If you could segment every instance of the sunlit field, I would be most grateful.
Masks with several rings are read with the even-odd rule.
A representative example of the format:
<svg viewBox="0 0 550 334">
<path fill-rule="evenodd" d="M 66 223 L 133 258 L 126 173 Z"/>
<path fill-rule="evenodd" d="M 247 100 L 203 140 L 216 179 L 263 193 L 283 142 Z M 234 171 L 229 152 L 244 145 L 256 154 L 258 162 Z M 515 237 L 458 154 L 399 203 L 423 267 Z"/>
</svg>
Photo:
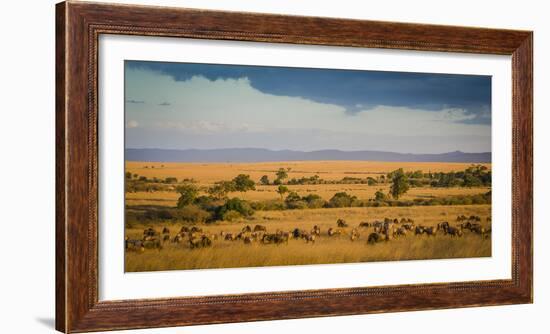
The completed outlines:
<svg viewBox="0 0 550 334">
<path fill-rule="evenodd" d="M 251 216 L 205 222 L 191 222 L 169 217 L 145 217 L 150 211 L 175 210 L 180 194 L 176 190 L 179 183 L 165 186 L 161 191 L 138 191 L 126 193 L 126 210 L 127 214 L 126 233 L 127 240 L 138 241 L 144 238 L 144 229 L 152 228 L 158 234 L 159 242 L 151 247 L 131 247 L 126 251 L 125 270 L 130 272 L 164 270 L 316 264 L 475 257 L 491 257 L 491 204 L 452 205 L 315 208 L 272 210 L 255 210 Z M 465 163 L 434 163 L 327 161 L 302 162 L 236 163 L 227 164 L 126 162 L 126 171 L 134 175 L 163 179 L 171 177 L 192 182 L 197 186 L 198 195 L 208 195 L 208 188 L 220 181 L 229 180 L 240 174 L 249 175 L 256 183 L 254 190 L 230 193 L 227 197 L 234 197 L 251 202 L 263 201 L 284 202 L 275 185 L 259 185 L 259 179 L 264 175 L 272 176 L 280 167 L 288 170 L 288 178 L 310 177 L 316 175 L 326 181 L 337 181 L 347 177 L 361 178 L 372 177 L 377 178 L 399 168 L 405 171 L 443 172 L 462 171 L 472 165 Z M 372 199 L 377 191 L 389 193 L 390 183 L 382 182 L 374 185 L 360 184 L 309 184 L 287 185 L 289 192 L 295 192 L 300 196 L 315 194 L 326 200 L 330 199 L 335 193 L 346 192 L 366 202 Z M 491 187 L 438 187 L 422 186 L 410 188 L 400 199 L 406 201 L 487 194 Z M 395 232 L 403 225 L 401 219 L 413 221 L 415 227 L 435 227 L 443 221 L 457 227 L 465 221 L 457 221 L 457 216 L 474 217 L 484 232 L 461 229 L 460 235 L 453 235 L 442 229 L 431 235 L 415 232 L 414 228 L 402 234 Z M 369 243 L 369 236 L 375 232 L 374 227 L 358 226 L 363 222 L 381 222 L 385 219 L 398 220 L 393 226 L 394 234 L 388 239 Z M 193 246 L 186 238 L 175 242 L 176 236 L 182 227 L 189 228 L 193 226 L 200 228 L 199 234 L 209 239 L 211 244 L 203 247 Z M 284 242 L 262 242 L 262 234 L 290 235 Z M 319 229 L 313 241 L 303 237 L 293 237 L 292 232 L 297 229 L 309 234 L 315 226 Z M 257 224 L 266 229 L 255 234 L 245 230 L 248 225 L 253 230 Z M 226 241 L 226 234 L 235 236 L 241 233 L 240 237 Z M 337 226 L 340 218 L 347 226 Z M 329 236 L 330 228 L 338 233 Z M 489 169 L 491 164 L 482 164 Z"/>
</svg>

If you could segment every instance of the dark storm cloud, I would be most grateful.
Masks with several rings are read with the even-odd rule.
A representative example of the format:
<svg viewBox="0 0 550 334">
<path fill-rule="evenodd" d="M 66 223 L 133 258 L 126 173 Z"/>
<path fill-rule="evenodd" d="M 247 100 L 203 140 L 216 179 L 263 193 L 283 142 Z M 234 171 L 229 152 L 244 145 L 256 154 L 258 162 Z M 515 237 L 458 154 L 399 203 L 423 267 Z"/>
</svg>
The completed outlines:
<svg viewBox="0 0 550 334">
<path fill-rule="evenodd" d="M 344 107 L 349 115 L 353 115 L 361 111 L 371 109 L 379 105 L 436 111 L 451 108 L 464 109 L 467 115 L 473 115 L 473 117 L 459 122 L 471 124 L 491 124 L 491 76 L 370 71 L 277 67 L 159 62 L 127 61 L 126 67 L 133 69 L 144 69 L 162 73 L 170 76 L 176 81 L 186 81 L 195 76 L 202 76 L 210 80 L 248 78 L 252 87 L 264 93 L 281 96 L 301 97 L 322 103 L 329 103 Z"/>
</svg>

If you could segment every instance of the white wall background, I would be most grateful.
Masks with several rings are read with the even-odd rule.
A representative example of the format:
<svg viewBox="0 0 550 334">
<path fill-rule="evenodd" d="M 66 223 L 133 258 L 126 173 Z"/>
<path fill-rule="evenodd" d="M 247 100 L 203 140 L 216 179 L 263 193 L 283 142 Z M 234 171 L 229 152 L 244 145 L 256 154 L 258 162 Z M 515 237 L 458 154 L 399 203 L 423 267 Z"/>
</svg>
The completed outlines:
<svg viewBox="0 0 550 334">
<path fill-rule="evenodd" d="M 55 145 L 54 134 L 54 0 L 30 0 L 4 2 L 0 11 L 0 32 L 2 47 L 0 54 L 0 178 L 0 226 L 2 233 L 0 244 L 0 333 L 53 333 L 54 301 L 54 149 Z M 550 213 L 543 190 L 549 183 L 550 159 L 546 153 L 546 143 L 550 142 L 549 120 L 550 96 L 547 91 L 550 86 L 550 72 L 550 28 L 545 1 L 475 1 L 465 0 L 458 2 L 436 1 L 376 1 L 266 0 L 262 1 L 242 0 L 221 1 L 209 0 L 129 0 L 123 2 L 214 9 L 383 20 L 535 30 L 535 303 L 531 305 L 506 306 L 355 316 L 219 325 L 134 331 L 126 333 L 264 333 L 301 332 L 331 333 L 336 332 L 361 333 L 372 331 L 420 333 L 452 333 L 479 332 L 504 333 L 548 333 L 548 325 L 546 319 L 550 305 L 550 265 L 547 260 L 550 244 L 544 239 L 550 236 L 550 224 L 544 220 Z"/>
</svg>

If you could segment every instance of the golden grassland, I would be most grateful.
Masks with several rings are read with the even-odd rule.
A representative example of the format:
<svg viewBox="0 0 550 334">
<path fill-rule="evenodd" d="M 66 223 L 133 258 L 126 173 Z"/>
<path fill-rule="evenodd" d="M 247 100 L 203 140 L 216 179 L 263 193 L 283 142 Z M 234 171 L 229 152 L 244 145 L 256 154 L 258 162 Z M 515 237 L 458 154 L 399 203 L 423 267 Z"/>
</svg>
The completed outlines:
<svg viewBox="0 0 550 334">
<path fill-rule="evenodd" d="M 161 250 L 127 251 L 125 257 L 125 270 L 129 272 L 184 269 L 243 267 L 315 264 L 400 260 L 478 257 L 491 256 L 491 240 L 468 232 L 461 238 L 453 238 L 441 234 L 435 237 L 409 235 L 398 239 L 373 245 L 367 244 L 368 235 L 373 229 L 361 229 L 360 238 L 352 243 L 349 238 L 350 230 L 362 221 L 381 220 L 385 218 L 412 218 L 417 225 L 434 226 L 443 221 L 448 221 L 454 225 L 457 215 L 480 216 L 485 227 L 490 228 L 491 204 L 486 205 L 332 208 L 271 211 L 257 211 L 250 219 L 234 222 L 219 222 L 201 225 L 206 234 L 219 235 L 221 231 L 232 233 L 238 232 L 246 225 L 264 225 L 271 234 L 277 230 L 288 231 L 297 228 L 309 231 L 314 225 L 320 226 L 322 233 L 313 245 L 302 240 L 290 240 L 288 244 L 276 245 L 259 243 L 245 244 L 241 241 L 214 240 L 210 248 L 190 249 L 188 242 L 177 244 L 166 242 Z M 409 171 L 438 172 L 462 171 L 471 165 L 467 163 L 370 162 L 362 161 L 315 161 L 291 162 L 247 163 L 170 163 L 126 162 L 126 171 L 150 178 L 175 177 L 179 180 L 192 179 L 203 189 L 221 180 L 229 180 L 240 174 L 248 174 L 256 183 L 264 174 L 272 181 L 278 168 L 290 168 L 289 178 L 298 178 L 316 175 L 325 180 L 340 180 L 346 176 L 361 178 L 380 176 L 399 168 Z M 362 200 L 373 198 L 376 191 L 380 189 L 387 193 L 389 184 L 370 186 L 363 184 L 322 184 L 318 185 L 288 185 L 289 191 L 296 191 L 301 197 L 313 192 L 328 201 L 335 193 L 344 191 Z M 126 203 L 128 207 L 135 205 L 149 205 L 175 207 L 179 195 L 174 191 L 126 193 Z M 402 198 L 408 199 L 483 194 L 491 188 L 442 188 L 422 187 L 410 189 Z M 154 221 L 149 224 L 133 224 L 126 227 L 126 236 L 132 239 L 141 239 L 145 228 L 152 227 L 160 231 L 165 226 L 170 229 L 172 239 L 181 227 L 182 223 Z M 275 186 L 256 186 L 256 190 L 243 193 L 232 193 L 228 196 L 254 201 L 280 199 Z M 329 227 L 335 227 L 338 218 L 346 219 L 350 226 L 341 237 L 328 237 L 327 232 Z"/>
<path fill-rule="evenodd" d="M 380 220 L 385 217 L 396 218 L 413 218 L 417 225 L 433 226 L 442 221 L 448 221 L 453 225 L 457 215 L 476 215 L 482 217 L 482 224 L 488 229 L 491 224 L 485 219 L 491 215 L 491 205 L 458 206 L 400 207 L 314 209 L 274 211 L 257 211 L 251 219 L 233 223 L 223 222 L 201 226 L 206 234 L 219 235 L 221 231 L 232 233 L 238 232 L 245 226 L 259 224 L 266 226 L 269 233 L 277 230 L 288 231 L 297 228 L 308 230 L 317 225 L 321 227 L 321 235 L 314 244 L 300 240 L 290 240 L 288 244 L 275 245 L 256 242 L 249 245 L 239 241 L 214 240 L 211 248 L 191 249 L 187 243 L 175 244 L 166 241 L 161 250 L 148 249 L 143 252 L 127 251 L 125 257 L 125 270 L 129 272 L 186 269 L 244 267 L 294 265 L 361 262 L 374 261 L 479 257 L 491 256 L 491 240 L 469 232 L 461 238 L 452 238 L 441 233 L 435 237 L 409 235 L 387 242 L 383 242 L 373 245 L 367 244 L 367 238 L 372 229 L 361 228 L 359 240 L 351 242 L 348 233 L 362 221 Z M 349 225 L 342 236 L 328 237 L 327 232 L 329 227 L 336 227 L 337 218 L 345 219 Z M 126 235 L 130 238 L 140 239 L 146 225 L 137 225 L 126 229 Z M 165 222 L 159 222 L 152 226 L 160 230 L 165 226 L 170 228 L 172 238 L 182 225 Z"/>
<path fill-rule="evenodd" d="M 311 193 L 316 194 L 327 200 L 331 198 L 335 193 L 344 191 L 361 199 L 366 199 L 373 198 L 376 191 L 382 189 L 383 192 L 388 193 L 390 186 L 386 184 L 373 186 L 368 186 L 364 184 L 323 184 L 319 185 L 287 185 L 289 191 L 295 191 L 301 196 L 305 196 Z M 487 187 L 467 188 L 433 188 L 426 187 L 422 188 L 412 188 L 400 199 L 407 200 L 417 198 L 430 199 L 428 198 L 464 195 L 474 195 L 488 192 L 491 189 Z M 180 195 L 173 191 L 159 191 L 154 193 L 144 192 L 126 193 L 126 204 L 131 205 L 150 205 L 175 206 Z M 256 191 L 251 191 L 244 193 L 231 193 L 230 196 L 252 201 L 276 199 L 280 198 L 276 192 L 277 186 L 256 186 Z"/>
<path fill-rule="evenodd" d="M 263 175 L 268 175 L 272 181 L 275 173 L 279 168 L 290 168 L 289 177 L 293 178 L 308 177 L 316 175 L 325 180 L 339 180 L 346 176 L 364 178 L 369 176 L 374 177 L 386 174 L 399 168 L 403 168 L 405 172 L 420 170 L 427 172 L 445 172 L 465 170 L 471 163 L 444 163 L 422 162 L 392 162 L 358 161 L 284 161 L 282 162 L 238 163 L 165 163 L 153 162 L 126 162 L 126 171 L 142 176 L 163 178 L 170 177 L 175 177 L 179 179 L 192 178 L 203 184 L 210 184 L 222 180 L 229 180 L 239 174 L 248 174 L 254 180 L 258 181 Z M 490 168 L 491 164 L 481 164 Z"/>
<path fill-rule="evenodd" d="M 374 177 L 386 174 L 401 167 L 406 171 L 442 172 L 461 171 L 469 167 L 470 163 L 436 163 L 414 162 L 382 162 L 360 161 L 292 161 L 290 162 L 241 163 L 162 163 L 140 162 L 126 162 L 126 171 L 150 178 L 158 178 L 175 177 L 179 180 L 188 179 L 194 179 L 201 187 L 207 187 L 218 181 L 231 179 L 240 174 L 248 174 L 256 183 L 264 175 L 268 175 L 269 179 L 273 181 L 275 173 L 279 168 L 291 168 L 288 178 L 310 177 L 314 175 L 319 175 L 321 179 L 332 181 L 348 177 L 365 178 L 369 176 Z M 364 184 L 320 184 L 316 185 L 287 185 L 290 191 L 295 191 L 302 196 L 312 193 L 316 194 L 327 200 L 331 198 L 335 193 L 345 191 L 361 199 L 373 198 L 376 191 L 381 189 L 387 193 L 389 189 L 389 184 L 379 184 L 375 186 L 368 186 Z M 428 188 L 412 188 L 401 198 L 404 200 L 463 195 L 473 195 L 487 192 L 491 189 L 485 187 L 473 188 Z M 152 205 L 175 206 L 179 195 L 173 191 L 160 191 L 155 193 L 139 192 L 126 194 L 126 205 Z M 234 193 L 229 195 L 248 200 L 266 200 L 279 198 L 276 186 L 263 186 L 257 185 L 256 190 L 243 193 Z M 492 164 L 482 164 L 490 168 Z"/>
</svg>

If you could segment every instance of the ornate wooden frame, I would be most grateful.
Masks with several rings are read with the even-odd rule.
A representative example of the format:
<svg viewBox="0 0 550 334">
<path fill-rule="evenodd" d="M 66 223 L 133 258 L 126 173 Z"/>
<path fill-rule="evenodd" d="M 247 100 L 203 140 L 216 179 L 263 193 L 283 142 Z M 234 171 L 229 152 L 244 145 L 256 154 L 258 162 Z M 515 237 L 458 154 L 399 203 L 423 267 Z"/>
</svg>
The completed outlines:
<svg viewBox="0 0 550 334">
<path fill-rule="evenodd" d="M 531 31 L 505 30 L 309 17 L 305 17 L 92 3 L 67 1 L 56 6 L 56 318 L 56 327 L 59 331 L 74 332 L 155 327 L 355 314 L 525 303 L 532 303 L 533 262 L 532 229 L 533 143 L 532 139 L 533 67 L 533 36 Z M 434 51 L 512 55 L 513 160 L 512 165 L 512 279 L 468 282 L 317 290 L 194 297 L 115 301 L 99 301 L 97 293 L 97 195 L 97 85 L 98 38 L 99 34 L 114 34 L 234 40 Z"/>
</svg>

